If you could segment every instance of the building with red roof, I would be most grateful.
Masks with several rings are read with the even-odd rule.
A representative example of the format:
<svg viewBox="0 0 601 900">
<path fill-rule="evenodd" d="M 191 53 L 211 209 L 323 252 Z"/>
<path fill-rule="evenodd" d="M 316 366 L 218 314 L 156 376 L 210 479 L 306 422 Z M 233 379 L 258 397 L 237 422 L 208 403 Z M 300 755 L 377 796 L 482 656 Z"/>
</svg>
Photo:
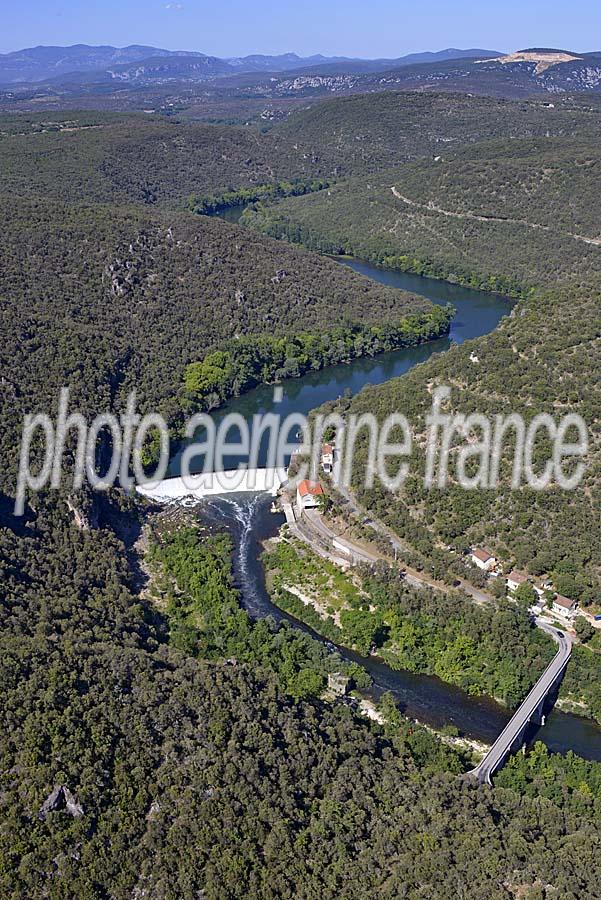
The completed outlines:
<svg viewBox="0 0 601 900">
<path fill-rule="evenodd" d="M 319 482 L 313 482 L 309 480 L 302 480 L 297 487 L 297 505 L 299 510 L 314 508 L 318 506 L 320 497 L 324 495 L 323 488 Z"/>
</svg>

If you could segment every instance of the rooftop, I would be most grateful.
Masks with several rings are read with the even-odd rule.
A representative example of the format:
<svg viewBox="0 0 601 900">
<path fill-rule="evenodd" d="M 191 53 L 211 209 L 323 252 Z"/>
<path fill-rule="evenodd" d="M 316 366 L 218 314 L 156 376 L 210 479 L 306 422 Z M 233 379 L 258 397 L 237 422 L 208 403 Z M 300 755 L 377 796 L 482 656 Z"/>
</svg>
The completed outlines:
<svg viewBox="0 0 601 900">
<path fill-rule="evenodd" d="M 483 562 L 487 562 L 495 558 L 487 549 L 483 548 L 473 548 L 470 554 Z"/>
<path fill-rule="evenodd" d="M 524 583 L 528 581 L 528 577 L 526 574 L 516 571 L 511 571 L 507 576 L 508 580 L 518 584 Z"/>
<path fill-rule="evenodd" d="M 554 603 L 566 609 L 572 609 L 576 606 L 576 601 L 567 598 L 563 596 L 558 594 L 554 599 Z"/>
<path fill-rule="evenodd" d="M 301 497 L 309 495 L 318 496 L 324 494 L 323 488 L 319 482 L 314 482 L 307 480 L 303 480 L 298 486 L 298 492 Z"/>
</svg>

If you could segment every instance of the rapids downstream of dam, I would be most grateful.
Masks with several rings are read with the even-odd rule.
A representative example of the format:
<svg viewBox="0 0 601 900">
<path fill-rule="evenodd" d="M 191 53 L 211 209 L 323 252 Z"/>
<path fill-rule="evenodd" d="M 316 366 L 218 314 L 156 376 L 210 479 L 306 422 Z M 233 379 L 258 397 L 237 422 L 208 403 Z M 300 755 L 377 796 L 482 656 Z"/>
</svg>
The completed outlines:
<svg viewBox="0 0 601 900">
<path fill-rule="evenodd" d="M 464 737 L 491 744 L 512 716 L 509 710 L 487 697 L 475 697 L 435 677 L 393 670 L 377 657 L 362 657 L 349 649 L 337 647 L 274 605 L 266 592 L 263 568 L 260 560 L 265 540 L 276 535 L 284 520 L 282 515 L 270 512 L 271 498 L 265 494 L 232 493 L 226 496 L 210 496 L 201 501 L 202 515 L 229 531 L 234 541 L 234 574 L 244 607 L 253 618 L 270 617 L 275 623 L 286 622 L 310 635 L 346 660 L 357 662 L 370 673 L 373 683 L 371 693 L 375 698 L 389 690 L 406 716 L 438 729 L 453 725 Z M 420 294 L 439 304 L 452 303 L 457 310 L 449 336 L 430 343 L 327 369 L 283 382 L 283 395 L 275 400 L 273 387 L 262 386 L 230 402 L 213 415 L 217 425 L 227 413 L 238 412 L 250 423 L 253 416 L 274 411 L 284 417 L 294 412 L 307 413 L 327 401 L 334 400 L 345 392 L 354 394 L 368 384 L 379 384 L 405 373 L 434 354 L 446 351 L 454 344 L 489 333 L 512 308 L 507 298 L 468 289 L 435 280 L 384 269 L 356 260 L 343 260 L 358 272 L 390 286 Z M 588 759 L 601 760 L 601 729 L 591 720 L 553 710 L 544 728 L 533 727 L 530 739 L 542 740 L 554 753 L 572 751 Z M 178 476 L 180 455 L 173 457 L 169 475 Z M 232 457 L 231 467 L 238 465 Z"/>
</svg>

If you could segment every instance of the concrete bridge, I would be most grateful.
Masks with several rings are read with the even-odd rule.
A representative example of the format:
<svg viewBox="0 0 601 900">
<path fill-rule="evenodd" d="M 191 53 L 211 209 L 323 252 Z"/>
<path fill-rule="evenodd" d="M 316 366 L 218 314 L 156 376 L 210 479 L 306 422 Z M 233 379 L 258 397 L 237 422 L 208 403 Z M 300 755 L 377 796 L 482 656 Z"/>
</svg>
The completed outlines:
<svg viewBox="0 0 601 900">
<path fill-rule="evenodd" d="M 188 498 L 199 499 L 206 497 L 225 495 L 231 493 L 268 493 L 275 496 L 288 477 L 285 468 L 264 468 L 260 469 L 239 469 L 193 475 L 186 478 L 175 477 L 136 486 L 137 493 L 159 502 L 168 503 Z"/>
<path fill-rule="evenodd" d="M 568 634 L 552 626 L 543 619 L 537 618 L 537 625 L 552 636 L 559 646 L 557 653 L 479 765 L 464 776 L 465 779 L 476 779 L 481 783 L 492 784 L 492 777 L 503 765 L 510 754 L 521 747 L 528 727 L 533 722 L 543 723 L 545 702 L 549 696 L 560 683 L 570 658 L 572 649 L 572 639 Z"/>
</svg>

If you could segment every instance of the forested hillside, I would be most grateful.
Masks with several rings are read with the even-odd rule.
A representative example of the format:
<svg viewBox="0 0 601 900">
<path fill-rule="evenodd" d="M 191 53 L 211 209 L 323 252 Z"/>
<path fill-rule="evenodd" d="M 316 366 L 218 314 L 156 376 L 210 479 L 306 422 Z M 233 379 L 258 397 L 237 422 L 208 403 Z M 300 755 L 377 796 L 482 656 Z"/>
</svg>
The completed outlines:
<svg viewBox="0 0 601 900">
<path fill-rule="evenodd" d="M 124 116 L 76 112 L 0 117 L 0 194 L 48 197 L 63 201 L 72 201 L 185 205 L 190 195 L 211 196 L 230 189 L 277 182 L 283 179 L 307 180 L 333 170 L 333 164 L 324 165 L 284 136 L 258 134 L 252 129 L 196 124 L 182 125 L 169 120 L 139 115 Z"/>
<path fill-rule="evenodd" d="M 491 791 L 470 787 L 428 763 L 431 744 L 396 728 L 385 731 L 358 722 L 346 708 L 291 700 L 279 686 L 277 677 L 243 664 L 207 663 L 169 647 L 166 622 L 134 595 L 121 543 L 107 530 L 84 532 L 66 524 L 64 509 L 40 505 L 35 525 L 20 539 L 4 528 L 0 533 L 3 574 L 2 627 L 2 832 L 0 836 L 0 891 L 6 897 L 188 897 L 202 892 L 207 898 L 362 898 L 375 891 L 390 899 L 406 893 L 453 900 L 469 885 L 467 896 L 487 900 L 506 897 L 505 882 L 534 897 L 543 882 L 549 897 L 599 897 L 599 791 L 596 769 L 581 770 L 579 786 L 573 787 L 571 770 L 557 780 L 553 800 L 522 797 L 513 789 Z M 209 579 L 198 595 L 208 603 L 215 602 L 215 579 Z"/>
<path fill-rule="evenodd" d="M 505 141 L 537 137 L 571 135 L 583 139 L 587 134 L 597 135 L 601 124 L 598 106 L 554 106 L 538 101 L 507 101 L 484 97 L 469 97 L 464 94 L 410 93 L 395 90 L 323 101 L 296 113 L 273 129 L 279 136 L 298 142 L 323 156 L 337 156 L 343 172 L 349 174 L 375 171 L 417 158 L 444 154 L 459 147 L 501 138 Z"/>
<path fill-rule="evenodd" d="M 425 300 L 377 285 L 333 263 L 216 220 L 184 213 L 153 212 L 144 208 L 62 204 L 44 200 L 11 199 L 1 203 L 1 227 L 4 235 L 0 274 L 2 305 L 2 486 L 7 493 L 13 492 L 21 424 L 25 412 L 55 410 L 60 386 L 70 385 L 72 408 L 88 413 L 124 407 L 126 394 L 135 388 L 140 409 L 160 410 L 171 420 L 182 408 L 185 367 L 239 335 L 281 337 L 328 333 L 335 325 L 360 326 L 385 322 L 399 325 L 409 314 L 429 310 Z M 230 393 L 239 393 L 242 386 L 231 385 Z"/>
<path fill-rule="evenodd" d="M 316 195 L 280 201 L 245 211 L 243 221 L 269 235 L 300 243 L 323 252 L 344 253 L 417 273 L 450 279 L 473 286 L 517 294 L 577 271 L 581 277 L 600 271 L 601 223 L 595 205 L 589 201 L 601 189 L 601 157 L 597 142 L 548 139 L 507 142 L 484 142 L 476 148 L 445 153 L 440 158 L 382 171 L 371 177 L 345 180 Z"/>
<path fill-rule="evenodd" d="M 395 94 L 315 107 L 270 133 L 85 113 L 0 119 L 0 397 L 0 718 L 0 895 L 15 898 L 345 898 L 561 898 L 600 897 L 601 798 L 598 765 L 552 762 L 554 789 L 536 790 L 548 767 L 540 753 L 531 763 L 516 763 L 495 791 L 463 783 L 456 777 L 469 761 L 390 707 L 387 725 L 371 725 L 343 705 L 318 700 L 327 673 L 342 664 L 304 635 L 251 619 L 239 606 L 226 538 L 182 529 L 146 545 L 140 535 L 149 511 L 118 493 L 98 499 L 37 495 L 20 521 L 10 515 L 22 417 L 27 411 L 54 411 L 59 386 L 71 386 L 72 406 L 87 414 L 122 409 L 126 392 L 135 387 L 139 406 L 176 417 L 184 404 L 212 405 L 204 360 L 230 362 L 218 401 L 247 387 L 245 362 L 268 347 L 274 375 L 306 363 L 308 345 L 319 364 L 377 349 L 391 337 L 427 338 L 429 303 L 367 281 L 323 256 L 187 210 L 227 193 L 368 174 L 377 214 L 363 201 L 337 214 L 334 206 L 364 186 L 350 181 L 273 209 L 313 211 L 315 202 L 331 203 L 336 229 L 322 239 L 356 249 L 370 241 L 405 266 L 404 255 L 477 283 L 495 276 L 529 297 L 494 335 L 440 357 L 383 388 L 365 390 L 349 408 L 384 414 L 395 407 L 420 421 L 429 383 L 451 381 L 462 409 L 576 408 L 593 423 L 599 410 L 599 249 L 563 233 L 569 228 L 600 236 L 586 202 L 597 185 L 595 144 L 586 138 L 569 193 L 561 180 L 570 151 L 558 143 L 557 166 L 546 156 L 542 188 L 532 148 L 522 152 L 540 218 L 511 243 L 505 224 L 475 221 L 467 227 L 431 209 L 410 221 L 399 206 L 399 242 L 374 230 L 378 215 L 391 216 L 392 186 L 424 194 L 427 171 L 430 200 L 469 210 L 469 202 L 430 161 L 399 171 L 407 159 L 434 156 L 448 144 L 595 131 L 598 112 L 462 98 Z M 396 501 L 377 489 L 360 498 L 425 555 L 441 540 L 458 546 L 485 538 L 533 572 L 553 570 L 573 580 L 574 594 L 589 602 L 601 572 L 598 471 L 590 469 L 584 490 L 574 495 L 421 494 L 413 481 Z M 495 168 L 482 149 L 471 160 L 457 158 L 457 184 L 477 184 L 481 210 L 525 215 L 520 166 L 512 149 Z M 524 650 L 518 672 L 493 675 L 475 659 L 467 686 L 503 692 L 514 703 L 549 648 Z M 437 627 L 444 636 L 446 657 L 413 663 L 459 681 L 453 647 L 462 623 L 437 611 Z M 426 641 L 432 602 L 399 590 L 395 640 L 414 616 Z M 489 631 L 487 613 L 473 612 L 472 635 Z M 590 695 L 597 689 L 594 666 L 580 667 Z M 388 591 L 374 584 L 374 600 L 388 614 Z M 554 196 L 573 202 L 573 209 L 554 215 Z M 507 199 L 493 196 L 495 178 Z M 511 623 L 520 638 L 528 623 Z"/>
<path fill-rule="evenodd" d="M 361 393 L 350 407 L 355 412 L 370 410 L 383 418 L 393 409 L 404 409 L 419 431 L 430 402 L 427 385 L 443 383 L 453 387 L 452 404 L 463 412 L 477 411 L 487 414 L 522 412 L 528 419 L 536 412 L 580 412 L 589 426 L 592 443 L 584 482 L 578 490 L 566 492 L 557 489 L 512 491 L 505 480 L 499 490 L 465 491 L 453 485 L 444 491 L 424 491 L 417 477 L 408 481 L 403 493 L 392 504 L 388 492 L 379 489 L 363 494 L 364 502 L 384 517 L 400 533 L 428 553 L 437 541 L 461 548 L 482 542 L 491 543 L 501 557 L 538 576 L 548 572 L 567 576 L 566 591 L 587 604 L 598 599 L 601 570 L 599 510 L 601 500 L 598 455 L 599 357 L 601 283 L 582 284 L 575 278 L 557 288 L 540 289 L 490 336 L 457 348 L 409 373 L 407 377 Z M 358 458 L 357 485 L 360 480 L 360 462 Z"/>
<path fill-rule="evenodd" d="M 0 115 L 0 195 L 36 196 L 71 201 L 183 205 L 242 189 L 255 189 L 284 182 L 292 186 L 308 185 L 319 179 L 331 180 L 391 167 L 413 159 L 438 155 L 458 147 L 495 139 L 597 134 L 601 127 L 599 106 L 573 104 L 550 109 L 548 104 L 532 101 L 514 102 L 461 95 L 390 92 L 329 100 L 296 113 L 264 134 L 253 128 L 188 123 L 162 117 L 88 112 Z"/>
<path fill-rule="evenodd" d="M 548 573 L 569 576 L 570 595 L 588 603 L 598 598 L 601 570 L 599 515 L 600 489 L 598 449 L 599 387 L 598 341 L 601 336 L 601 220 L 592 198 L 598 196 L 601 160 L 596 143 L 546 139 L 542 141 L 513 142 L 504 148 L 495 142 L 428 162 L 417 163 L 378 174 L 367 182 L 354 179 L 336 185 L 322 195 L 288 200 L 246 212 L 244 221 L 274 236 L 301 241 L 315 249 L 349 253 L 409 271 L 443 277 L 476 287 L 501 290 L 525 299 L 495 332 L 410 372 L 406 377 L 360 394 L 351 406 L 351 411 L 376 411 L 381 418 L 400 408 L 419 424 L 430 403 L 429 386 L 440 382 L 454 387 L 453 404 L 464 412 L 502 413 L 579 412 L 589 425 L 593 439 L 585 483 L 579 491 L 464 491 L 454 487 L 444 492 L 420 490 L 417 480 L 411 480 L 393 505 L 386 491 L 376 490 L 362 495 L 366 505 L 378 511 L 399 533 L 429 552 L 438 540 L 461 549 L 486 540 L 504 558 L 537 575 Z"/>
</svg>

